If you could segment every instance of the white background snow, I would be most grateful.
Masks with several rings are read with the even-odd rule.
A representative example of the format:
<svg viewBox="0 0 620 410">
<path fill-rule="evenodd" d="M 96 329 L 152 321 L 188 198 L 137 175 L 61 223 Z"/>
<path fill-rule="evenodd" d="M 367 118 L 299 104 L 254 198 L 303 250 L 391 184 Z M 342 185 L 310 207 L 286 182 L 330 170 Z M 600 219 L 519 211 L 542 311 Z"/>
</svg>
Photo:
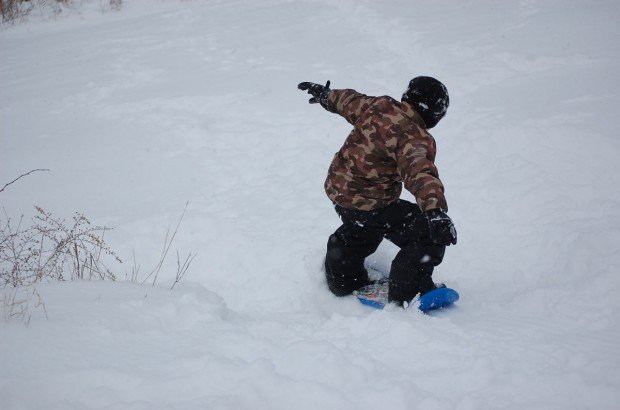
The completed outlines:
<svg viewBox="0 0 620 410">
<path fill-rule="evenodd" d="M 0 29 L 0 186 L 31 168 L 48 168 L 52 171 L 30 175 L 0 193 L 0 204 L 10 216 L 31 215 L 36 203 L 61 218 L 80 210 L 96 224 L 115 228 L 105 238 L 126 262 L 116 271 L 121 280 L 131 268 L 132 249 L 144 272 L 156 264 L 167 228 L 173 226 L 189 200 L 174 249 L 199 253 L 184 281 L 170 292 L 175 266 L 171 259 L 154 287 L 124 282 L 70 282 L 39 286 L 49 316 L 35 308 L 28 327 L 19 321 L 0 322 L 0 409 L 613 409 L 620 405 L 620 177 L 620 128 L 616 111 L 620 101 L 620 3 L 616 1 L 336 1 L 164 1 L 126 0 L 121 11 L 101 13 L 99 2 L 87 2 L 50 20 L 33 13 L 29 21 Z M 432 132 L 438 143 L 437 162 L 459 236 L 458 246 L 450 247 L 435 277 L 461 292 L 456 308 L 425 315 L 413 309 L 375 311 L 350 298 L 336 298 L 327 292 L 321 268 L 326 240 L 340 223 L 322 189 L 327 167 L 351 128 L 343 119 L 306 102 L 308 97 L 296 89 L 298 81 L 332 82 L 332 88 L 353 88 L 371 95 L 400 96 L 409 80 L 416 75 L 434 75 L 447 85 L 452 102 L 447 116 Z M 367 262 L 385 273 L 397 249 L 386 242 Z"/>
</svg>

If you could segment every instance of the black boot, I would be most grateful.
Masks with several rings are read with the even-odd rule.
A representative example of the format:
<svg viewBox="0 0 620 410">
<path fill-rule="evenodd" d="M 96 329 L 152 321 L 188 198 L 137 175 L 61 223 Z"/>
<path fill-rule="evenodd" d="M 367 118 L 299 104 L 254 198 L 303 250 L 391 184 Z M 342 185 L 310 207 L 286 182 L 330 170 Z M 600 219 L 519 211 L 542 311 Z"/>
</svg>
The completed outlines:
<svg viewBox="0 0 620 410">
<path fill-rule="evenodd" d="M 432 280 L 432 276 L 427 274 L 420 277 L 416 280 L 406 282 L 404 281 L 390 281 L 389 286 L 388 301 L 397 304 L 398 306 L 402 306 L 406 303 L 410 303 L 417 294 L 423 295 L 433 290 L 440 288 L 446 288 L 445 284 L 441 283 L 435 284 Z"/>
</svg>

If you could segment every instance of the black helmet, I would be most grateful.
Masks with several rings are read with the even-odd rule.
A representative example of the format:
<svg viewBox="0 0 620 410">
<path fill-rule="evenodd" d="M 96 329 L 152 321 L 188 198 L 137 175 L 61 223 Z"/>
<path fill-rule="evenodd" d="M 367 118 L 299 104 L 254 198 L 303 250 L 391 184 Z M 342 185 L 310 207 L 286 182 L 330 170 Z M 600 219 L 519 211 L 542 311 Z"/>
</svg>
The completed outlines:
<svg viewBox="0 0 620 410">
<path fill-rule="evenodd" d="M 423 76 L 419 76 L 410 81 L 407 89 L 402 97 L 402 101 L 410 104 L 414 106 L 423 119 L 428 128 L 433 128 L 442 119 L 446 112 L 449 105 L 449 98 L 447 88 L 439 81 L 431 77 Z"/>
</svg>

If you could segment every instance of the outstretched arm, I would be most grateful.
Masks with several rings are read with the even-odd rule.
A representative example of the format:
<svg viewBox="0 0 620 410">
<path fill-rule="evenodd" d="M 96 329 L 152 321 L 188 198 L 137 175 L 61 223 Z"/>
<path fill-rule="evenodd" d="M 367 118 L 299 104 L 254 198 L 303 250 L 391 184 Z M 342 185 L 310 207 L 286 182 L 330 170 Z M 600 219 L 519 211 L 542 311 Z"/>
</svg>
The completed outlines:
<svg viewBox="0 0 620 410">
<path fill-rule="evenodd" d="M 349 123 L 354 124 L 364 110 L 365 110 L 372 104 L 376 97 L 369 97 L 356 91 L 351 89 L 333 90 L 329 89 L 330 81 L 327 81 L 325 86 L 316 83 L 308 82 L 303 82 L 298 85 L 299 90 L 307 91 L 312 97 L 308 102 L 312 104 L 319 103 L 327 110 L 331 112 L 336 113 L 344 117 Z"/>
<path fill-rule="evenodd" d="M 345 118 L 350 124 L 355 124 L 355 123 L 363 112 L 376 100 L 376 97 L 370 97 L 351 89 L 344 89 L 340 90 L 332 90 L 328 96 L 328 110 L 338 114 Z"/>
</svg>

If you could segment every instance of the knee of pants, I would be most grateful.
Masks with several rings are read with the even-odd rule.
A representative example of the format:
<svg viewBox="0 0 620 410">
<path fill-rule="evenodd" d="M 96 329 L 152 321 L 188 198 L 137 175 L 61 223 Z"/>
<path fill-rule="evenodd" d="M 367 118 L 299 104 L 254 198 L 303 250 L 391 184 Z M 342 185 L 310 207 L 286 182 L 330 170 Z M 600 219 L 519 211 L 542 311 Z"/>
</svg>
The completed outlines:
<svg viewBox="0 0 620 410">
<path fill-rule="evenodd" d="M 344 244 L 337 234 L 333 234 L 328 238 L 327 251 L 327 260 L 339 260 L 343 258 L 344 252 Z"/>
<path fill-rule="evenodd" d="M 418 253 L 420 260 L 420 264 L 428 266 L 435 266 L 440 265 L 443 259 L 445 252 L 446 246 L 442 245 L 434 245 L 428 245 L 422 246 L 418 249 Z"/>
<path fill-rule="evenodd" d="M 327 245 L 326 266 L 333 274 L 358 274 L 361 272 L 366 272 L 364 265 L 365 258 L 372 252 L 368 249 L 353 246 L 345 242 L 337 233 L 330 236 Z"/>
</svg>

